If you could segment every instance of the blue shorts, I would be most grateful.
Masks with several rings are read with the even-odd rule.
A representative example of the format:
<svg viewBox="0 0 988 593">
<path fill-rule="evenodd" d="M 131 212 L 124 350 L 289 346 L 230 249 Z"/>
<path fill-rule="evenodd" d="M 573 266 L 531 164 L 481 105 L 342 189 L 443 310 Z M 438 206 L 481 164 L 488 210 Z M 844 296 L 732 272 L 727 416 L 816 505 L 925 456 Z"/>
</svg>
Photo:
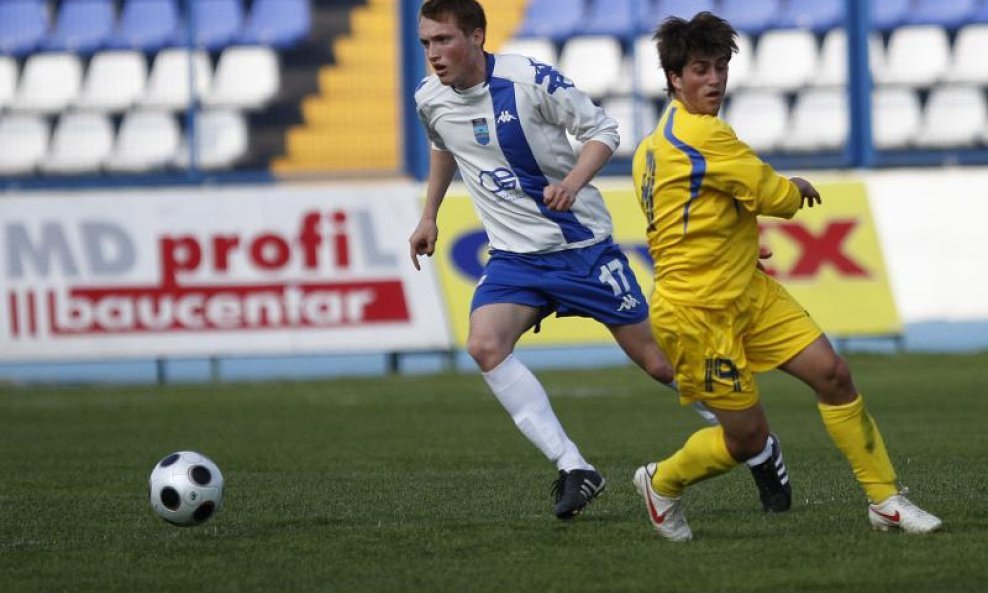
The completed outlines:
<svg viewBox="0 0 988 593">
<path fill-rule="evenodd" d="M 470 312 L 484 305 L 495 303 L 511 303 L 529 306 L 540 310 L 540 320 L 554 312 L 558 317 L 569 316 L 589 317 L 609 326 L 630 325 L 648 319 L 648 305 L 625 255 L 611 239 L 587 247 L 545 254 L 519 254 L 493 250 L 473 297 Z"/>
</svg>

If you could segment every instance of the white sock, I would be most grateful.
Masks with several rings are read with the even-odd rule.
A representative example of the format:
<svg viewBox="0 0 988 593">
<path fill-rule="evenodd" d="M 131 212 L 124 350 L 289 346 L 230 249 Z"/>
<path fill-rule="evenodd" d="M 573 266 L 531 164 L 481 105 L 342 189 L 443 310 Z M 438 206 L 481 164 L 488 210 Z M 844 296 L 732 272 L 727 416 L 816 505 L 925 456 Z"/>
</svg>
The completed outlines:
<svg viewBox="0 0 988 593">
<path fill-rule="evenodd" d="M 522 433 L 550 460 L 556 463 L 558 469 L 567 471 L 575 469 L 594 469 L 581 455 L 577 447 L 567 436 L 552 409 L 546 392 L 538 380 L 524 364 L 511 354 L 491 371 L 482 374 L 492 392 L 506 410 Z"/>
<path fill-rule="evenodd" d="M 765 462 L 771 457 L 772 449 L 772 438 L 770 434 L 766 441 L 766 444 L 762 452 L 744 462 L 749 466 L 753 467 Z"/>
<path fill-rule="evenodd" d="M 716 417 L 704 403 L 697 401 L 692 404 L 692 405 L 696 412 L 709 424 L 715 426 L 719 424 L 719 423 Z"/>
</svg>

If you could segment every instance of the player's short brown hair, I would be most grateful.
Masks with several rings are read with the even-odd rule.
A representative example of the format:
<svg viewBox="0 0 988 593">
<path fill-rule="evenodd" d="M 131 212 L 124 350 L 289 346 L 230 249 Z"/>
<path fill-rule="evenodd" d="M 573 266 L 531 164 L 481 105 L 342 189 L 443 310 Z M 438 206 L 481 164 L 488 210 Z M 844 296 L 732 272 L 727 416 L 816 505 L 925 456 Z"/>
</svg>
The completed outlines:
<svg viewBox="0 0 988 593">
<path fill-rule="evenodd" d="M 739 50 L 736 42 L 737 32 L 727 21 L 707 11 L 697 13 L 690 21 L 677 17 L 669 17 L 658 26 L 652 37 L 656 44 L 661 66 L 665 74 L 667 82 L 667 92 L 672 96 L 673 88 L 669 72 L 682 76 L 683 69 L 692 58 L 700 56 L 725 56 L 729 59 Z"/>
<path fill-rule="evenodd" d="M 483 7 L 475 0 L 426 0 L 420 10 L 420 16 L 437 22 L 449 17 L 453 18 L 458 28 L 467 36 L 471 35 L 478 28 L 486 33 L 487 20 Z"/>
</svg>

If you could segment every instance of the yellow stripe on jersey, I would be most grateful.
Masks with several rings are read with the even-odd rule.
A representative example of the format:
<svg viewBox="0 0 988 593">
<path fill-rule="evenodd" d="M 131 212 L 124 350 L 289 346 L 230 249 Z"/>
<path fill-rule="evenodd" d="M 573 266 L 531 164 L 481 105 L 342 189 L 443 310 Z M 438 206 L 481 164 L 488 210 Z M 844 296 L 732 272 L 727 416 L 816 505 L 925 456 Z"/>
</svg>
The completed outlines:
<svg viewBox="0 0 988 593">
<path fill-rule="evenodd" d="M 802 199 L 796 185 L 777 173 L 736 136 L 732 128 L 718 117 L 689 113 L 681 102 L 673 100 L 668 105 L 654 132 L 641 142 L 633 159 L 633 175 L 637 197 L 648 222 L 647 234 L 650 252 L 655 265 L 655 284 L 658 295 L 672 302 L 701 307 L 719 307 L 731 302 L 742 293 L 755 269 L 758 251 L 757 215 L 791 218 L 799 208 Z"/>
</svg>

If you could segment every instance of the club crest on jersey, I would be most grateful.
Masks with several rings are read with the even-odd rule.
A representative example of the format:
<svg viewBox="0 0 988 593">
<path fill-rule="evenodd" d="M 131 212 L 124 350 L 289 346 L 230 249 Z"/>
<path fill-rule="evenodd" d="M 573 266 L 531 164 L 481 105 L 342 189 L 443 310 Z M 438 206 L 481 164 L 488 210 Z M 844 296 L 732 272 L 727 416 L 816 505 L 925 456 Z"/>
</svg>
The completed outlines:
<svg viewBox="0 0 988 593">
<path fill-rule="evenodd" d="M 486 118 L 479 118 L 471 120 L 471 121 L 475 138 L 480 145 L 487 145 L 490 141 L 490 134 L 488 124 Z"/>
</svg>

